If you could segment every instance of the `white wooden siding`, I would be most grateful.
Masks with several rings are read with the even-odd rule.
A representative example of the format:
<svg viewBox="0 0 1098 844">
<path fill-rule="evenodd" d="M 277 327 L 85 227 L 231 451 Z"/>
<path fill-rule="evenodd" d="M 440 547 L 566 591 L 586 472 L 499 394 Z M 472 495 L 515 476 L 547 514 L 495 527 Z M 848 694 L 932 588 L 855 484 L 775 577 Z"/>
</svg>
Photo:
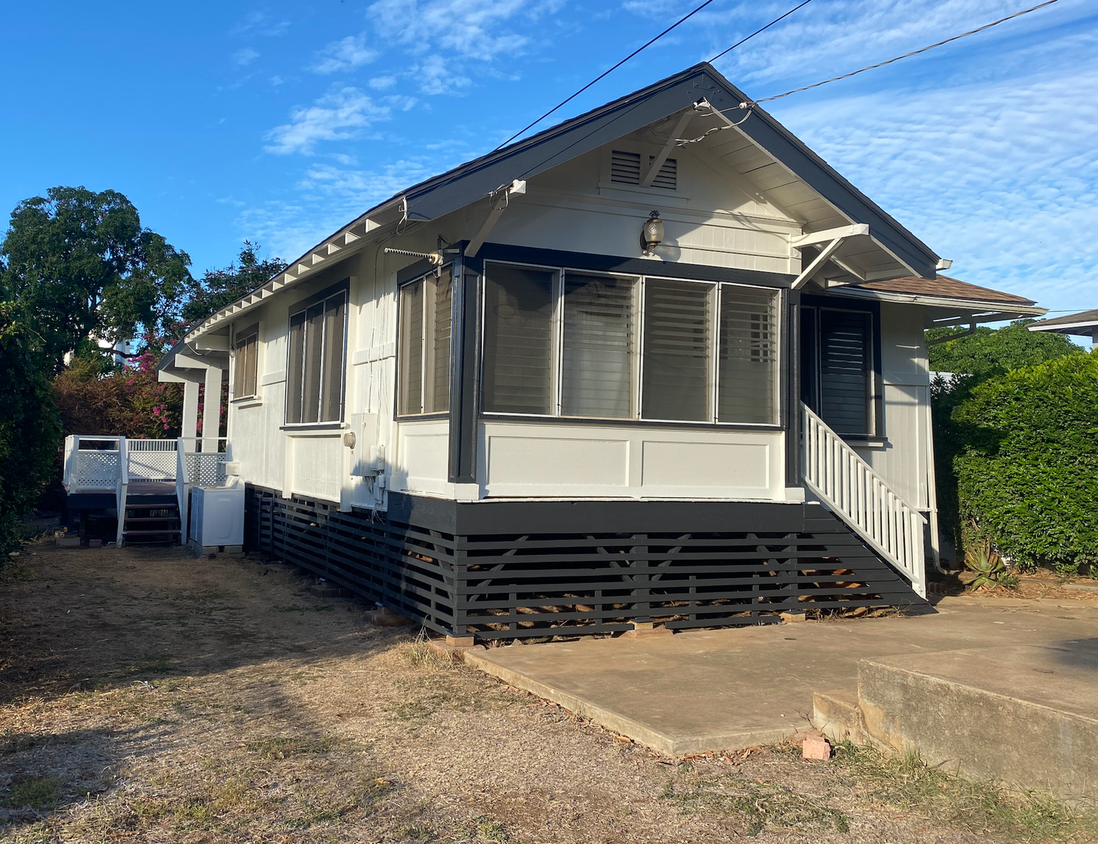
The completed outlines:
<svg viewBox="0 0 1098 844">
<path fill-rule="evenodd" d="M 479 475 L 483 497 L 535 497 L 718 498 L 785 501 L 783 437 L 782 433 L 710 428 L 694 430 L 633 425 L 581 425 L 509 420 L 488 420 L 479 425 Z"/>
<path fill-rule="evenodd" d="M 885 444 L 877 446 L 857 446 L 856 451 L 906 503 L 919 509 L 928 508 L 928 434 L 929 374 L 926 349 L 923 335 L 922 308 L 891 303 L 881 303 L 881 341 Z"/>
</svg>

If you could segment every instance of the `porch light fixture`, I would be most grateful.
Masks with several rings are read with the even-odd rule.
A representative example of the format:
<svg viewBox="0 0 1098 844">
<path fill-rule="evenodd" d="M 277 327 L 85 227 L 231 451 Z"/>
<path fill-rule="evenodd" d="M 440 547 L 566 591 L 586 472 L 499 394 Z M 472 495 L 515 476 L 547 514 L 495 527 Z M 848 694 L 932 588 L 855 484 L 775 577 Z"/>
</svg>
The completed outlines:
<svg viewBox="0 0 1098 844">
<path fill-rule="evenodd" d="M 657 210 L 653 210 L 643 226 L 641 239 L 644 246 L 644 256 L 651 256 L 655 254 L 655 248 L 660 245 L 664 237 L 664 225 Z"/>
</svg>

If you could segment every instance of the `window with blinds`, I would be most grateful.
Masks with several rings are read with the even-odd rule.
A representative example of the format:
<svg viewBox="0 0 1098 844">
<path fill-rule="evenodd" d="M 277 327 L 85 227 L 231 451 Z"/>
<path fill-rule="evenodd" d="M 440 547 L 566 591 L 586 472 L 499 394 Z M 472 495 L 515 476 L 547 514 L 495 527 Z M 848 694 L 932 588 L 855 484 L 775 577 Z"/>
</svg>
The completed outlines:
<svg viewBox="0 0 1098 844">
<path fill-rule="evenodd" d="M 649 279 L 645 282 L 642 397 L 642 418 L 658 420 L 711 421 L 710 392 L 712 313 L 715 285 Z"/>
<path fill-rule="evenodd" d="M 482 388 L 483 410 L 490 412 L 530 414 L 549 414 L 553 403 L 553 339 L 554 283 L 557 271 L 537 268 L 491 263 L 485 267 L 484 296 L 484 338 L 482 370 Z"/>
<path fill-rule="evenodd" d="M 347 293 L 343 290 L 290 315 L 287 385 L 287 424 L 304 424 L 342 421 Z"/>
<path fill-rule="evenodd" d="M 737 284 L 656 278 L 489 263 L 485 269 L 482 408 L 485 412 L 598 419 L 617 419 L 758 425 L 780 424 L 780 291 Z"/>
<path fill-rule="evenodd" d="M 254 397 L 257 392 L 257 370 L 258 330 L 254 328 L 237 336 L 234 345 L 234 376 L 233 395 L 234 399 Z"/>
<path fill-rule="evenodd" d="M 778 309 L 779 297 L 777 291 L 747 288 L 724 284 L 720 290 L 717 420 L 721 422 L 776 424 L 778 420 L 779 369 L 778 364 Z"/>
<path fill-rule="evenodd" d="M 628 418 L 635 412 L 632 396 L 634 349 L 634 316 L 637 279 L 570 272 L 565 273 L 563 302 L 564 324 L 561 376 L 561 412 L 566 416 L 609 418 Z"/>
<path fill-rule="evenodd" d="M 398 406 L 400 415 L 416 415 L 448 412 L 449 408 L 450 358 L 452 310 L 452 268 L 447 266 L 437 274 L 433 273 L 402 286 L 400 290 L 400 317 L 398 359 Z"/>
</svg>

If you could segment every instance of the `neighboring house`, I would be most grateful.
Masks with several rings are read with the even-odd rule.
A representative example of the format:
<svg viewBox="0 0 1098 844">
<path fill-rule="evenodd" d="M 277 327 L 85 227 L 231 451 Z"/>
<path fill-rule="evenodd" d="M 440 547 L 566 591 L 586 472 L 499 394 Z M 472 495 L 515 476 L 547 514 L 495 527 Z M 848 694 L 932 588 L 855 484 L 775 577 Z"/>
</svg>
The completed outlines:
<svg viewBox="0 0 1098 844">
<path fill-rule="evenodd" d="M 1043 314 L 1031 301 L 937 276 L 940 258 L 759 108 L 740 109 L 745 97 L 706 63 L 407 189 L 329 236 L 267 284 L 196 326 L 161 364 L 160 378 L 186 384 L 186 435 L 193 435 L 198 383 L 216 385 L 229 372 L 228 467 L 248 484 L 248 544 L 356 590 L 459 640 L 619 631 L 660 622 L 673 629 L 777 621 L 781 612 L 881 605 L 925 606 L 924 523 L 934 513 L 925 328 Z"/>
<path fill-rule="evenodd" d="M 1090 338 L 1092 350 L 1098 348 L 1098 309 L 1095 309 L 1052 319 L 1039 321 L 1029 326 L 1029 331 L 1050 332 L 1073 336 L 1085 336 Z"/>
</svg>

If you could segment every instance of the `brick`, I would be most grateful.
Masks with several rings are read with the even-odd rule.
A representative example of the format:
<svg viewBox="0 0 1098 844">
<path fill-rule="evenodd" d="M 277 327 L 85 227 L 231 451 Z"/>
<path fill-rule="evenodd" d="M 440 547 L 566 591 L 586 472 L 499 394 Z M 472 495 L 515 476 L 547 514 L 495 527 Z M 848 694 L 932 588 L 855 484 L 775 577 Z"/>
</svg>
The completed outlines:
<svg viewBox="0 0 1098 844">
<path fill-rule="evenodd" d="M 475 636 L 457 636 L 447 635 L 445 638 L 446 645 L 457 648 L 468 648 L 475 645 Z"/>
<path fill-rule="evenodd" d="M 64 536 L 56 538 L 56 542 L 57 546 L 62 547 L 79 547 L 80 543 L 80 539 L 79 536 Z"/>
<path fill-rule="evenodd" d="M 820 732 L 813 730 L 808 733 L 803 741 L 802 750 L 802 757 L 806 760 L 818 760 L 825 761 L 830 759 L 831 755 L 831 747 L 826 737 Z"/>
</svg>

